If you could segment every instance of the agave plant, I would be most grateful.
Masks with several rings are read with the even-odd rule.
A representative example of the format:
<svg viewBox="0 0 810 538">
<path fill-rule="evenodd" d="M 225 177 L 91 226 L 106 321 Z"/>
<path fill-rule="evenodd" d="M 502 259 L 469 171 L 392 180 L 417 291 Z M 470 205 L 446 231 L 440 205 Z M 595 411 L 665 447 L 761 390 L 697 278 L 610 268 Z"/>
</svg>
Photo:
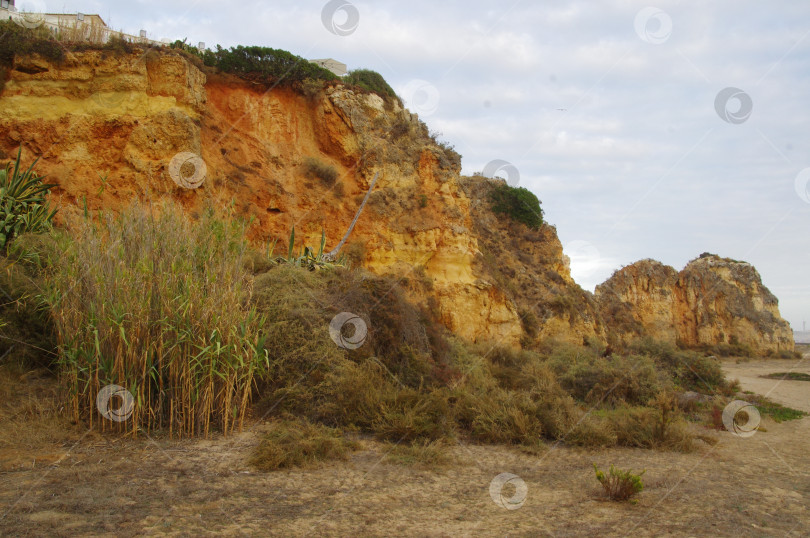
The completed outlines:
<svg viewBox="0 0 810 538">
<path fill-rule="evenodd" d="M 344 267 L 347 265 L 345 256 L 342 256 L 336 260 L 330 261 L 324 251 L 326 239 L 324 229 L 322 232 L 320 246 L 317 252 L 310 247 L 305 246 L 299 255 L 295 255 L 295 229 L 293 225 L 290 237 L 287 257 L 279 257 L 274 260 L 277 263 L 285 263 L 299 267 L 304 267 L 311 271 L 326 269 L 330 269 L 336 267 Z M 273 248 L 276 246 L 274 241 Z"/>
<path fill-rule="evenodd" d="M 44 184 L 41 177 L 36 174 L 33 169 L 38 159 L 26 170 L 22 171 L 20 167 L 21 147 L 12 170 L 10 163 L 4 170 L 0 170 L 0 247 L 4 247 L 13 237 L 26 232 L 37 232 L 50 228 L 56 210 L 51 210 L 46 199 L 47 195 L 54 184 Z"/>
</svg>

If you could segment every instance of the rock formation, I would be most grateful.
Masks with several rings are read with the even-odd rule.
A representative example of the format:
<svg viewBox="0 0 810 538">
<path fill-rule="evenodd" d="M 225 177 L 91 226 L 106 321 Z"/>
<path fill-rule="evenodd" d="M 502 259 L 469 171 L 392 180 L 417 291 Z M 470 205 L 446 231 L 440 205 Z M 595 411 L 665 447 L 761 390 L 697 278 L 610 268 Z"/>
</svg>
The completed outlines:
<svg viewBox="0 0 810 538">
<path fill-rule="evenodd" d="M 751 264 L 709 254 L 705 254 L 692 261 L 679 273 L 672 268 L 653 260 L 642 260 L 615 272 L 611 278 L 596 288 L 596 299 L 600 306 L 602 316 L 610 326 L 617 339 L 627 341 L 644 336 L 692 347 L 726 344 L 740 344 L 759 351 L 794 350 L 793 335 L 788 323 L 780 317 L 777 298 L 762 284 L 760 275 Z"/>
</svg>

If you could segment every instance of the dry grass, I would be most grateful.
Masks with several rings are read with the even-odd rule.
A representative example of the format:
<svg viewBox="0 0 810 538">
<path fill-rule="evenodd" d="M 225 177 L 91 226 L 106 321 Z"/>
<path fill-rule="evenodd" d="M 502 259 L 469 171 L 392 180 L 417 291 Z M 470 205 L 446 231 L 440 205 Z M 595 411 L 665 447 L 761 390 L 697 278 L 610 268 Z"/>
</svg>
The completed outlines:
<svg viewBox="0 0 810 538">
<path fill-rule="evenodd" d="M 349 453 L 360 446 L 357 442 L 347 439 L 341 431 L 337 429 L 311 423 L 305 420 L 288 418 L 270 424 L 270 430 L 260 442 L 249 462 L 261 470 L 268 471 L 293 467 L 313 467 L 327 460 L 346 460 Z"/>
<path fill-rule="evenodd" d="M 0 446 L 0 471 L 15 469 L 22 465 L 29 465 L 38 459 L 42 461 L 57 459 L 65 442 L 77 439 L 81 433 L 69 421 L 61 404 L 63 399 L 60 393 L 58 381 L 45 369 L 32 370 L 23 366 L 17 360 L 0 365 Z"/>
<path fill-rule="evenodd" d="M 440 439 L 431 441 L 431 440 L 424 439 L 413 443 L 387 444 L 382 445 L 385 453 L 385 461 L 391 463 L 408 466 L 436 467 L 450 464 L 453 460 L 448 449 L 448 443 Z"/>
</svg>

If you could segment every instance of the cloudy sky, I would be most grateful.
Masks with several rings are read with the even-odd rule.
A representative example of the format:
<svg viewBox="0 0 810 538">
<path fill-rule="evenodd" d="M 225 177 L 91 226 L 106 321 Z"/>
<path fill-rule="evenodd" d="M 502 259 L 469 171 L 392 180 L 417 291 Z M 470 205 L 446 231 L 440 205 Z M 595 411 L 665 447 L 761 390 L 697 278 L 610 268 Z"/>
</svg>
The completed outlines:
<svg viewBox="0 0 810 538">
<path fill-rule="evenodd" d="M 575 279 L 590 291 L 619 267 L 650 256 L 679 269 L 703 251 L 752 262 L 780 301 L 781 312 L 797 331 L 810 319 L 810 135 L 810 3 L 786 0 L 689 2 L 669 1 L 483 1 L 241 0 L 17 0 L 53 12 L 99 13 L 112 27 L 133 33 L 145 28 L 150 38 L 188 39 L 189 43 L 261 45 L 284 49 L 308 58 L 334 57 L 354 68 L 370 68 L 382 73 L 414 112 L 463 155 L 463 173 L 482 171 L 493 159 L 511 163 L 498 174 L 537 193 L 571 260 Z"/>
</svg>

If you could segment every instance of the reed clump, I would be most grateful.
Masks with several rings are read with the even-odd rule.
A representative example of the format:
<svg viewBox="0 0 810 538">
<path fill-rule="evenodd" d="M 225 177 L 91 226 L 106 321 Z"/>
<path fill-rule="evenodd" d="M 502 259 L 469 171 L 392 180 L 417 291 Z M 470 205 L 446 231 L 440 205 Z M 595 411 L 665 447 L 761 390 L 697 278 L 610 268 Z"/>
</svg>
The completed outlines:
<svg viewBox="0 0 810 538">
<path fill-rule="evenodd" d="M 87 218 L 57 238 L 55 245 L 61 252 L 49 269 L 48 300 L 56 329 L 60 356 L 60 367 L 74 419 L 115 431 L 163 430 L 178 436 L 207 435 L 213 427 L 225 433 L 241 427 L 249 406 L 254 378 L 268 368 L 264 342 L 260 332 L 265 319 L 251 304 L 252 281 L 244 266 L 247 247 L 244 238 L 244 222 L 219 219 L 209 210 L 193 225 L 176 206 L 148 207 L 135 203 L 118 216 L 104 215 L 95 221 Z M 132 415 L 120 422 L 103 418 L 97 408 L 97 394 L 110 383 L 124 387 L 133 397 Z"/>
</svg>

